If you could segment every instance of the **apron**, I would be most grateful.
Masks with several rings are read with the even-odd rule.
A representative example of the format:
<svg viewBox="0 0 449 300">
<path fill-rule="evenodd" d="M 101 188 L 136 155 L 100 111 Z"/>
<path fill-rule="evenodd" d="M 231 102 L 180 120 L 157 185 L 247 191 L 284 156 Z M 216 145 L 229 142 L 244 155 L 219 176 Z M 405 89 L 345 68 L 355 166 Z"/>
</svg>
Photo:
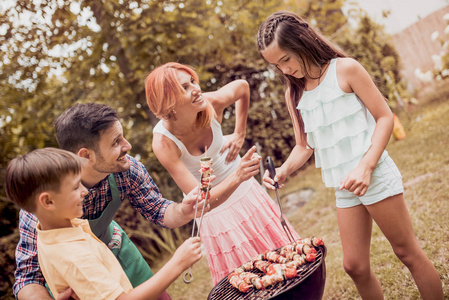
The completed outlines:
<svg viewBox="0 0 449 300">
<path fill-rule="evenodd" d="M 103 242 L 109 247 L 118 260 L 134 288 L 148 279 L 154 274 L 134 244 L 123 230 L 113 219 L 114 215 L 121 205 L 121 200 L 115 179 L 112 173 L 108 178 L 112 195 L 112 201 L 108 204 L 106 208 L 98 219 L 89 220 L 89 224 L 93 233 Z"/>
</svg>

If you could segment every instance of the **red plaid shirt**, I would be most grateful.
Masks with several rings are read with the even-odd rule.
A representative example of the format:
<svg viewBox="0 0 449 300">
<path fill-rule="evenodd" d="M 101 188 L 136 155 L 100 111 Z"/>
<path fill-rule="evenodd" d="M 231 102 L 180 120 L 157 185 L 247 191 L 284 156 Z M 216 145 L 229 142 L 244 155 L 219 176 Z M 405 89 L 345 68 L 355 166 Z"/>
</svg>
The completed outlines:
<svg viewBox="0 0 449 300">
<path fill-rule="evenodd" d="M 148 173 L 144 165 L 136 160 L 132 156 L 127 156 L 130 163 L 130 169 L 124 172 L 114 174 L 117 185 L 122 201 L 127 198 L 135 209 L 146 219 L 154 223 L 164 227 L 164 216 L 166 208 L 173 202 L 163 198 L 158 188 Z M 37 254 L 36 233 L 37 218 L 32 214 L 21 209 L 19 216 L 19 221 L 20 239 L 15 254 L 17 267 L 15 273 L 15 281 L 13 289 L 15 296 L 23 286 L 34 283 L 44 285 L 45 281 L 39 266 Z M 85 196 L 83 207 L 83 219 L 95 219 L 99 217 L 110 201 L 112 201 L 112 196 L 109 183 L 107 177 L 94 187 L 89 189 L 89 193 Z"/>
</svg>

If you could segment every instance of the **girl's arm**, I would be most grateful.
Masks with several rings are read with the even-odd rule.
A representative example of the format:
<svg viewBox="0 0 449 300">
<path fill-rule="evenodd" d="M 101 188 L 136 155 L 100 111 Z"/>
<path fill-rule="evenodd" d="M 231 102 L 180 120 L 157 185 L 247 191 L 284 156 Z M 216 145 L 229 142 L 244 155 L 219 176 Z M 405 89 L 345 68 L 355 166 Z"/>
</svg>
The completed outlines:
<svg viewBox="0 0 449 300">
<path fill-rule="evenodd" d="M 205 93 L 203 94 L 210 102 L 214 108 L 216 113 L 218 122 L 222 124 L 223 114 L 224 110 L 229 106 L 235 103 L 235 113 L 236 117 L 235 124 L 234 133 L 230 135 L 226 136 L 226 142 L 221 151 L 222 154 L 228 148 L 230 149 L 226 158 L 226 164 L 234 160 L 235 160 L 241 149 L 246 135 L 246 128 L 250 99 L 250 91 L 248 82 L 245 80 L 236 80 L 227 84 L 215 92 Z"/>
<path fill-rule="evenodd" d="M 265 173 L 263 177 L 264 185 L 268 188 L 273 190 L 275 189 L 274 184 L 276 180 L 281 188 L 287 177 L 295 171 L 302 167 L 308 160 L 313 153 L 313 149 L 307 149 L 306 145 L 306 141 L 302 141 L 298 124 L 299 120 L 298 120 L 296 115 L 295 108 L 290 100 L 290 92 L 288 88 L 285 94 L 285 96 L 287 107 L 292 120 L 295 138 L 296 143 L 288 157 L 286 161 L 280 167 L 276 169 L 276 175 L 274 180 L 270 178 L 268 170 Z"/>
<path fill-rule="evenodd" d="M 153 137 L 153 151 L 160 162 L 173 178 L 180 189 L 186 194 L 198 187 L 200 178 L 195 178 L 180 158 L 181 154 L 179 149 L 173 141 L 161 134 L 155 133 Z M 247 180 L 259 172 L 259 164 L 260 158 L 255 152 L 257 147 L 253 146 L 245 155 L 241 160 L 239 167 L 234 171 L 224 180 L 219 184 L 210 190 L 209 201 L 211 209 L 223 203 L 235 190 L 242 182 Z"/>
<path fill-rule="evenodd" d="M 367 71 L 356 60 L 349 58 L 343 58 L 338 60 L 337 75 L 341 89 L 345 92 L 353 92 L 359 97 L 375 119 L 376 123 L 375 129 L 371 141 L 371 146 L 366 153 L 356 168 L 352 171 L 342 180 L 340 188 L 346 189 L 360 196 L 364 195 L 370 183 L 371 174 L 388 143 L 394 126 L 393 115 L 385 99 L 376 86 Z"/>
</svg>

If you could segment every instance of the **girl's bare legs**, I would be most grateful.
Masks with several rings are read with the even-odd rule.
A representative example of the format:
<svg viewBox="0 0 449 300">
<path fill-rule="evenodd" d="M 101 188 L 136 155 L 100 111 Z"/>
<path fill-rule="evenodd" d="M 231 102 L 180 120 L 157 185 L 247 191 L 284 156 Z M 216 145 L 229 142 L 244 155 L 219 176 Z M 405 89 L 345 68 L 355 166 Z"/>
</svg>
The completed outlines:
<svg viewBox="0 0 449 300">
<path fill-rule="evenodd" d="M 351 277 L 355 284 L 359 293 L 363 299 L 384 299 L 381 286 L 374 274 L 370 266 L 370 246 L 372 230 L 372 219 L 366 208 L 362 205 L 349 208 L 337 208 L 337 215 L 339 228 L 343 251 L 343 266 L 347 274 Z"/>
<path fill-rule="evenodd" d="M 398 257 L 410 271 L 416 283 L 422 298 L 425 299 L 443 299 L 442 283 L 438 274 L 434 266 L 421 248 L 413 230 L 411 221 L 402 193 L 388 198 L 372 205 L 365 206 L 368 211 L 392 246 L 395 253 Z"/>
</svg>

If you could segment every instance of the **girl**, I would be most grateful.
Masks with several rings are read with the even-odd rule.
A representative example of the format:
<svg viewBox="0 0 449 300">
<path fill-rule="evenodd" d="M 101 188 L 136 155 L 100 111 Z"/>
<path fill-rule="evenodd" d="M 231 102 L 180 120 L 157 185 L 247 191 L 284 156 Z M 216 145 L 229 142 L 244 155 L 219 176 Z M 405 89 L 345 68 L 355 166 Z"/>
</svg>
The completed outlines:
<svg viewBox="0 0 449 300">
<path fill-rule="evenodd" d="M 393 115 L 383 97 L 364 68 L 311 28 L 304 19 L 291 12 L 279 11 L 268 17 L 260 27 L 257 38 L 258 50 L 263 58 L 282 72 L 286 85 L 285 95 L 287 107 L 293 122 L 296 144 L 288 158 L 276 171 L 277 175 L 273 181 L 266 172 L 263 179 L 265 186 L 272 189 L 275 181 L 282 184 L 291 173 L 298 169 L 315 153 L 315 165 L 321 168 L 323 180 L 326 186 L 335 188 L 338 223 L 343 251 L 343 267 L 353 280 L 363 299 L 383 299 L 382 289 L 371 268 L 369 255 L 373 218 L 392 246 L 395 253 L 411 272 L 423 299 L 443 299 L 442 285 L 435 268 L 420 247 L 413 231 L 411 222 L 403 197 L 402 178 L 396 166 L 385 150 L 393 128 Z"/>
<path fill-rule="evenodd" d="M 203 219 L 200 234 L 206 253 L 214 285 L 232 270 L 260 253 L 286 245 L 289 241 L 281 226 L 279 209 L 264 190 L 253 177 L 259 172 L 259 162 L 261 157 L 255 153 L 255 145 L 241 159 L 238 155 L 244 141 L 250 96 L 248 83 L 243 80 L 233 81 L 215 92 L 201 93 L 198 76 L 192 68 L 178 63 L 168 63 L 155 69 L 146 79 L 145 83 L 147 102 L 153 113 L 162 120 L 155 126 L 152 145 L 154 153 L 185 194 L 199 184 L 200 159 L 207 148 L 207 155 L 213 159 L 212 167 L 216 178 L 210 196 L 211 211 L 206 214 Z M 236 123 L 234 133 L 224 138 L 221 127 L 225 108 L 235 103 L 236 110 Z M 290 228 L 295 238 L 299 238 L 292 228 Z"/>
</svg>

